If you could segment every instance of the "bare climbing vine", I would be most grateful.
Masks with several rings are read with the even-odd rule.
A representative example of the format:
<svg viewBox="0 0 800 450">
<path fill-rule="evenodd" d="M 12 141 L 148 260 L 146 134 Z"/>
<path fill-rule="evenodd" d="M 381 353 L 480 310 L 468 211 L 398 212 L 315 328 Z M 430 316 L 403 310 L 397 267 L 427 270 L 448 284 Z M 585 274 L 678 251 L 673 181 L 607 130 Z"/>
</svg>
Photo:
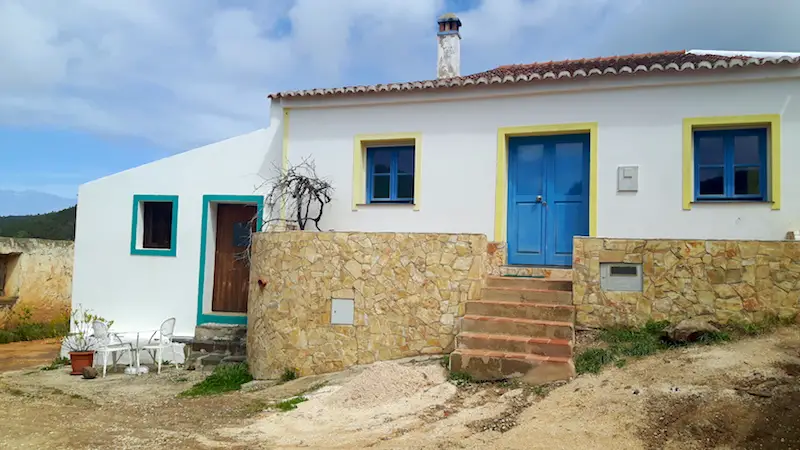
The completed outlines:
<svg viewBox="0 0 800 450">
<path fill-rule="evenodd" d="M 256 216 L 252 218 L 252 224 L 258 223 L 259 216 L 263 219 L 261 227 L 251 225 L 251 229 L 255 232 L 267 232 L 275 230 L 289 230 L 293 229 L 306 230 L 312 225 L 317 231 L 322 231 L 320 225 L 326 205 L 331 201 L 334 190 L 333 186 L 329 180 L 318 175 L 313 160 L 305 159 L 296 165 L 291 165 L 285 170 L 279 167 L 275 167 L 276 176 L 264 179 L 262 183 L 254 188 L 256 192 L 266 192 L 263 211 L 258 211 Z M 252 239 L 250 239 L 246 249 L 237 255 L 237 259 L 243 259 L 249 263 L 253 261 L 252 248 Z"/>
<path fill-rule="evenodd" d="M 265 221 L 265 223 L 281 222 L 289 228 L 296 228 L 300 230 L 306 230 L 310 222 L 318 231 L 322 231 L 319 225 L 322 218 L 325 206 L 331 201 L 334 189 L 330 181 L 318 175 L 314 162 L 305 158 L 300 164 L 288 167 L 285 171 L 280 171 L 278 176 L 266 180 L 258 189 L 268 189 L 264 207 L 272 214 L 280 214 L 278 218 Z"/>
</svg>

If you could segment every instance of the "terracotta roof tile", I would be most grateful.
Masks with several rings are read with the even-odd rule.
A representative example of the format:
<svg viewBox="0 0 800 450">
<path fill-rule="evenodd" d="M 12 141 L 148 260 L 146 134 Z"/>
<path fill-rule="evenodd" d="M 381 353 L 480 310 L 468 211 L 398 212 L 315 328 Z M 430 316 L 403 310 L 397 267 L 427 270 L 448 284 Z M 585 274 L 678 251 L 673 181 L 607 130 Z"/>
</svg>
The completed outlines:
<svg viewBox="0 0 800 450">
<path fill-rule="evenodd" d="M 464 76 L 438 80 L 342 87 L 338 88 L 289 91 L 271 94 L 268 98 L 327 96 L 398 91 L 411 91 L 436 90 L 459 87 L 521 83 L 552 79 L 567 79 L 597 76 L 608 76 L 654 72 L 676 73 L 686 71 L 728 69 L 757 65 L 800 65 L 800 56 L 759 57 L 747 56 L 726 56 L 710 54 L 699 54 L 682 51 L 667 52 L 639 54 L 572 60 L 554 61 L 502 66 L 486 71 Z"/>
</svg>

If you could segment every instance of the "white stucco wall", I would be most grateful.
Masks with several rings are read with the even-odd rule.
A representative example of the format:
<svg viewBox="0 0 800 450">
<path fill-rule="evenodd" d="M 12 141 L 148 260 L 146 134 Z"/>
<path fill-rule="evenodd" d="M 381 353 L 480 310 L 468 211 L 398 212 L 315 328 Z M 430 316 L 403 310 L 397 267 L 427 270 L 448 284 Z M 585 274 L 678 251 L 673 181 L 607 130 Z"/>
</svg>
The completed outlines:
<svg viewBox="0 0 800 450">
<path fill-rule="evenodd" d="M 281 165 L 281 111 L 273 107 L 272 119 L 268 128 L 203 147 L 82 185 L 79 190 L 72 306 L 81 305 L 108 319 L 116 321 L 113 327 L 117 331 L 157 329 L 163 319 L 176 317 L 176 336 L 192 336 L 196 324 L 201 226 L 203 194 L 232 195 L 253 195 L 255 187 L 263 181 L 259 174 L 267 174 L 274 164 Z M 177 253 L 175 257 L 130 255 L 132 198 L 134 194 L 179 195 Z"/>
<path fill-rule="evenodd" d="M 323 230 L 484 233 L 492 240 L 494 231 L 497 131 L 498 127 L 585 122 L 598 122 L 598 235 L 613 237 L 782 239 L 787 230 L 800 228 L 800 179 L 792 174 L 800 172 L 800 71 L 777 69 L 718 75 L 673 75 L 666 77 L 636 77 L 611 80 L 539 83 L 530 88 L 516 89 L 517 96 L 455 101 L 461 97 L 509 93 L 503 90 L 468 90 L 440 95 L 438 101 L 430 102 L 437 94 L 399 94 L 393 98 L 343 98 L 339 100 L 298 100 L 286 103 L 291 109 L 289 159 L 294 163 L 306 157 L 314 158 L 319 174 L 330 178 L 337 192 L 323 219 Z M 773 212 L 768 204 L 740 204 L 695 205 L 691 211 L 682 210 L 682 120 L 687 117 L 782 113 L 782 209 Z M 422 133 L 422 187 L 419 212 L 410 207 L 369 205 L 351 211 L 353 138 L 355 134 L 417 132 Z M 638 193 L 616 193 L 616 172 L 619 165 L 639 165 L 639 189 Z M 378 101 L 413 101 L 418 102 L 377 105 Z M 346 108 L 330 108 L 336 103 L 348 104 Z M 573 90 L 556 94 L 552 89 Z M 765 75 L 773 79 L 753 81 Z M 666 82 L 686 85 L 662 85 Z"/>
</svg>

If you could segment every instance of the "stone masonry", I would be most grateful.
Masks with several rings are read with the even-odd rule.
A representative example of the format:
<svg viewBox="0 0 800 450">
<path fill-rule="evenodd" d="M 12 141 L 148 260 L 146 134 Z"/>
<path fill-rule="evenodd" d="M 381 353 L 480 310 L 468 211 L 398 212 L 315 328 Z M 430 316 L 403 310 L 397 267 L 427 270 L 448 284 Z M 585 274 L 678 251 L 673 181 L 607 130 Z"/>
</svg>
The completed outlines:
<svg viewBox="0 0 800 450">
<path fill-rule="evenodd" d="M 0 237 L 0 327 L 5 326 L 12 307 L 17 310 L 21 308 L 29 309 L 32 314 L 31 321 L 45 323 L 55 320 L 63 320 L 68 317 L 71 301 L 74 242 L 38 239 Z"/>
<path fill-rule="evenodd" d="M 487 240 L 484 235 L 469 234 L 364 233 L 288 231 L 256 234 L 253 240 L 248 325 L 248 361 L 254 376 L 261 379 L 277 377 L 286 368 L 296 368 L 301 375 L 337 371 L 349 366 L 424 354 L 438 354 L 452 351 L 458 329 L 458 317 L 463 315 L 465 303 L 480 296 L 486 271 Z M 331 325 L 331 298 L 354 299 L 354 325 Z"/>
<path fill-rule="evenodd" d="M 759 321 L 770 315 L 789 317 L 796 315 L 800 309 L 800 242 L 786 241 L 640 240 L 592 238 L 576 238 L 574 242 L 573 265 L 573 300 L 577 311 L 576 322 L 578 326 L 601 327 L 644 324 L 648 319 L 677 321 L 687 318 L 698 317 L 724 323 L 731 321 Z M 620 262 L 641 263 L 643 272 L 643 292 L 616 292 L 602 291 L 600 287 L 600 262 Z"/>
</svg>

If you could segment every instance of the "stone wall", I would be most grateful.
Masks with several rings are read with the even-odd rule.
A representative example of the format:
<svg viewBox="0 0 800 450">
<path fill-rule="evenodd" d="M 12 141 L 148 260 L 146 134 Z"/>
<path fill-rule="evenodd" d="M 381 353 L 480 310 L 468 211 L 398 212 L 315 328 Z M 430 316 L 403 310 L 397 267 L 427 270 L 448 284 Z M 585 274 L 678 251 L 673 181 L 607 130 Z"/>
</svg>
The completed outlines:
<svg viewBox="0 0 800 450">
<path fill-rule="evenodd" d="M 457 329 L 457 316 L 462 315 L 465 301 L 479 297 L 486 270 L 487 239 L 482 235 L 321 232 L 288 231 L 256 234 L 253 241 L 248 318 L 248 361 L 255 378 L 274 378 L 286 368 L 296 368 L 301 375 L 337 371 L 349 366 L 424 354 L 438 354 L 452 350 Z M 354 298 L 355 317 L 353 325 L 331 325 L 331 298 Z"/>
<path fill-rule="evenodd" d="M 649 319 L 677 321 L 692 317 L 700 317 L 723 323 L 731 321 L 760 321 L 769 315 L 794 316 L 800 311 L 800 242 L 786 241 L 713 241 L 691 240 L 639 240 L 588 238 L 576 238 L 574 242 L 573 265 L 573 300 L 577 310 L 577 325 L 593 327 L 605 327 L 617 325 L 641 325 Z M 609 292 L 600 289 L 600 262 L 619 262 L 642 263 L 643 279 L 643 292 Z"/>
<path fill-rule="evenodd" d="M 65 317 L 70 310 L 73 266 L 73 242 L 36 239 L 21 239 L 0 237 L 0 296 L 2 307 L 0 311 L 0 326 L 4 326 L 11 310 L 20 311 L 22 307 L 30 309 L 32 315 L 31 320 L 44 323 Z"/>
</svg>

